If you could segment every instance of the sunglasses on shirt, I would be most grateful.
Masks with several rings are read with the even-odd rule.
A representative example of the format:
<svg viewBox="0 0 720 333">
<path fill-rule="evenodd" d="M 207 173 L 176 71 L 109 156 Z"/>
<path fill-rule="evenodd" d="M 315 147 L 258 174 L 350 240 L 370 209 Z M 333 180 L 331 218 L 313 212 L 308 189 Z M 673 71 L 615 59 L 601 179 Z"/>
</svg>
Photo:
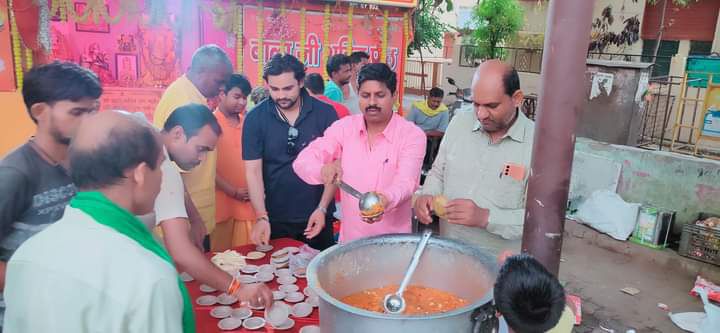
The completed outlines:
<svg viewBox="0 0 720 333">
<path fill-rule="evenodd" d="M 287 147 L 287 153 L 290 155 L 295 155 L 298 153 L 298 149 L 297 144 L 296 142 L 299 135 L 299 133 L 298 129 L 292 126 L 290 126 L 288 130 Z"/>
</svg>

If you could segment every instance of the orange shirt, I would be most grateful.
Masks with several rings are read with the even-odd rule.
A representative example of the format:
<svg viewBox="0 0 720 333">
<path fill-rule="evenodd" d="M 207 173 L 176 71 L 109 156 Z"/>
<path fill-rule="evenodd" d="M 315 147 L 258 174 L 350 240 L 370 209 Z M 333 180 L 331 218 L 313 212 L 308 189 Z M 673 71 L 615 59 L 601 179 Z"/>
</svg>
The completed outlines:
<svg viewBox="0 0 720 333">
<path fill-rule="evenodd" d="M 242 127 L 244 116 L 240 115 L 240 121 L 238 125 L 232 125 L 228 119 L 218 109 L 214 113 L 222 129 L 222 134 L 219 138 L 216 149 L 217 153 L 217 176 L 228 182 L 236 187 L 243 188 L 247 188 L 247 183 L 245 171 L 245 163 L 242 158 Z M 217 221 L 221 222 L 233 218 L 237 220 L 255 220 L 255 214 L 250 202 L 242 202 L 228 196 L 218 188 L 216 188 L 216 209 Z"/>
</svg>

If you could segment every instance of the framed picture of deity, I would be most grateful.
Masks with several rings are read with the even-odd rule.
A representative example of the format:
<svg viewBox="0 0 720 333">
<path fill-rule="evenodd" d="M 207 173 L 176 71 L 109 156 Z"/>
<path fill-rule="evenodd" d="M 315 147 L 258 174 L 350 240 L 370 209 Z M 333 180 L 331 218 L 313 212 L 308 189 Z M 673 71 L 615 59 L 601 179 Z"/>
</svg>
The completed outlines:
<svg viewBox="0 0 720 333">
<path fill-rule="evenodd" d="M 93 19 L 93 15 L 89 15 L 83 23 L 75 22 L 76 31 L 81 32 L 108 33 L 110 32 L 110 24 L 104 20 L 102 16 L 98 18 L 98 23 L 96 24 Z M 74 4 L 74 9 L 77 17 L 82 17 L 88 4 L 78 2 Z M 109 9 L 106 4 L 106 11 L 109 15 Z"/>
<path fill-rule="evenodd" d="M 139 74 L 138 57 L 136 54 L 124 53 L 117 53 L 115 56 L 117 79 L 118 85 L 125 87 L 131 87 L 135 86 L 139 78 Z"/>
</svg>

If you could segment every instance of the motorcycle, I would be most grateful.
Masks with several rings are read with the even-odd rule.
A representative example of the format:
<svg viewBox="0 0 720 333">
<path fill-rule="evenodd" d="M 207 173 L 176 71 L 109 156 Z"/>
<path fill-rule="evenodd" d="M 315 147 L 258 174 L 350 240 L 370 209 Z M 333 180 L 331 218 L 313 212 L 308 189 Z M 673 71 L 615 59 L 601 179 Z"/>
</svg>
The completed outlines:
<svg viewBox="0 0 720 333">
<path fill-rule="evenodd" d="M 456 97 L 456 101 L 448 107 L 450 114 L 451 120 L 458 111 L 466 110 L 467 108 L 471 108 L 473 101 L 470 99 L 471 95 L 471 88 L 465 88 L 463 89 L 458 86 L 457 85 L 454 79 L 450 77 L 446 77 L 447 83 L 455 88 L 455 92 L 451 92 L 447 95 L 452 95 Z"/>
</svg>

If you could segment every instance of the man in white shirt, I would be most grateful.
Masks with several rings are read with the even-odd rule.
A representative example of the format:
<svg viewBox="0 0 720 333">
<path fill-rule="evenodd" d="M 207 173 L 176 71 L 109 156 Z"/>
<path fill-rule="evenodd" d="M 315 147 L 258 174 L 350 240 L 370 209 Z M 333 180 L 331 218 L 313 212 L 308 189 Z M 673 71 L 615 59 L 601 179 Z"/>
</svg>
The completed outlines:
<svg viewBox="0 0 720 333">
<path fill-rule="evenodd" d="M 232 288 L 234 281 L 233 276 L 214 265 L 195 244 L 191 237 L 188 213 L 193 211 L 186 210 L 188 195 L 178 168 L 188 171 L 201 164 L 209 152 L 215 149 L 221 130 L 219 123 L 208 107 L 200 104 L 189 104 L 178 108 L 170 114 L 161 131 L 161 140 L 166 150 L 168 160 L 161 166 L 163 177 L 160 193 L 155 203 L 155 222 L 162 230 L 165 246 L 178 266 L 197 280 L 216 289 L 225 291 L 252 305 L 270 305 L 272 301 L 272 292 L 263 284 L 250 284 Z"/>
<path fill-rule="evenodd" d="M 195 332 L 191 301 L 169 256 L 135 216 L 150 213 L 160 188 L 162 174 L 160 165 L 163 161 L 162 144 L 155 130 L 119 113 L 110 111 L 92 116 L 92 121 L 83 122 L 71 147 L 69 155 L 72 179 L 79 191 L 61 219 L 25 242 L 8 262 L 5 296 L 7 307 L 3 332 L 105 332 Z"/>
</svg>

